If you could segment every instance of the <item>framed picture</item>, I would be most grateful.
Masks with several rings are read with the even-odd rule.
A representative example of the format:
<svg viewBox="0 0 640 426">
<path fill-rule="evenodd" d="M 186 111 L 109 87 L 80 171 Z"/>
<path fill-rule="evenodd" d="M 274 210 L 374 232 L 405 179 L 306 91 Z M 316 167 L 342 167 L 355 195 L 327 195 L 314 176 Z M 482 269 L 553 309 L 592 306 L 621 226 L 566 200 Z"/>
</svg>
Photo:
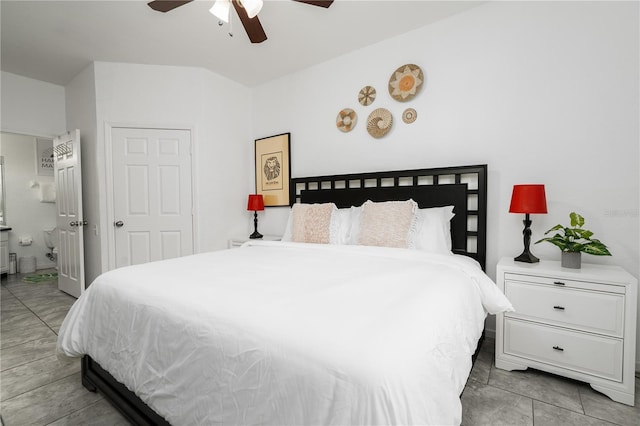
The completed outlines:
<svg viewBox="0 0 640 426">
<path fill-rule="evenodd" d="M 289 206 L 289 190 L 291 170 L 290 165 L 290 132 L 255 140 L 255 160 L 256 194 L 263 194 L 264 206 Z"/>
<path fill-rule="evenodd" d="M 46 176 L 54 176 L 53 142 L 53 140 L 49 139 L 44 139 L 36 138 L 36 161 L 37 175 Z"/>
</svg>

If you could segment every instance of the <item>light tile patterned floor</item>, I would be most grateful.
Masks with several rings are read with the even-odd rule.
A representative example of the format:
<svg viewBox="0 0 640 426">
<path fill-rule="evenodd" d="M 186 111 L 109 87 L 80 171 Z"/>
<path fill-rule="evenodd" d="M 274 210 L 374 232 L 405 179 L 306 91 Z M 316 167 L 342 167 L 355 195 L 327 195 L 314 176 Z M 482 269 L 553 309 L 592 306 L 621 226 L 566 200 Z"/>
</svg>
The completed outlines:
<svg viewBox="0 0 640 426">
<path fill-rule="evenodd" d="M 1 415 L 5 426 L 50 425 L 130 425 L 99 393 L 88 392 L 80 383 L 80 359 L 62 359 L 55 354 L 57 334 L 64 318 L 75 299 L 57 289 L 57 282 L 35 283 L 25 283 L 21 281 L 23 275 L 17 274 L 2 277 L 2 284 L 0 296 L 1 309 L 0 358 L 0 385 Z"/>
<path fill-rule="evenodd" d="M 55 282 L 32 284 L 23 283 L 20 275 L 3 276 L 0 297 L 1 304 L 0 367 L 1 372 L 0 393 L 2 419 L 6 426 L 49 425 L 126 425 L 130 424 L 100 394 L 87 391 L 80 383 L 80 360 L 60 360 L 55 353 L 55 343 L 62 320 L 75 299 L 58 290 Z M 640 379 L 636 379 L 636 407 L 631 407 L 617 403 L 594 391 L 586 384 L 537 371 L 509 372 L 495 368 L 493 361 L 494 341 L 487 338 L 474 366 L 462 396 L 463 426 L 486 425 L 623 425 L 640 426 Z"/>
</svg>

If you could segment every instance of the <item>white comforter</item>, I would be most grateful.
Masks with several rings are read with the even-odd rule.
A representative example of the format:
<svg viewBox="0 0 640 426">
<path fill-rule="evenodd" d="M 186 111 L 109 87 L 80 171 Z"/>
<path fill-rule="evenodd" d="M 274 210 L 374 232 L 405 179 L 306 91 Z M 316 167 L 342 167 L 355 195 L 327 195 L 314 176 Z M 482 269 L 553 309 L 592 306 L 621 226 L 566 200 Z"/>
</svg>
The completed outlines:
<svg viewBox="0 0 640 426">
<path fill-rule="evenodd" d="M 232 249 L 118 269 L 99 276 L 74 305 L 61 326 L 57 348 L 67 356 L 89 355 L 173 425 L 290 424 L 460 424 L 461 417 L 460 395 L 471 368 L 471 357 L 484 325 L 485 314 L 511 309 L 511 305 L 473 260 L 460 256 L 440 256 L 409 250 L 354 246 L 319 245 L 257 241 Z"/>
</svg>

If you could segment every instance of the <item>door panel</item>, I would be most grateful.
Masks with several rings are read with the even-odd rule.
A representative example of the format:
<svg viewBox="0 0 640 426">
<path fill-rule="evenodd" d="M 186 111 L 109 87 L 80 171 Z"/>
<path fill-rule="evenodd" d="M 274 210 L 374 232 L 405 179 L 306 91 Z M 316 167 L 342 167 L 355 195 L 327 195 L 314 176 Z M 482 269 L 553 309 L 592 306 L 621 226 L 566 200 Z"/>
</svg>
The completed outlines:
<svg viewBox="0 0 640 426">
<path fill-rule="evenodd" d="M 193 241 L 190 130 L 123 128 L 112 128 L 112 170 L 114 194 L 114 224 L 121 221 L 123 225 L 115 227 L 115 264 L 119 267 L 193 254 Z"/>
<path fill-rule="evenodd" d="M 57 194 L 56 200 L 57 216 L 56 222 L 59 235 L 58 260 L 58 285 L 59 289 L 75 297 L 79 297 L 83 292 L 85 287 L 84 276 L 84 256 L 83 233 L 84 221 L 82 215 L 82 189 L 80 139 L 79 131 L 75 130 L 54 139 L 54 172 Z"/>
</svg>

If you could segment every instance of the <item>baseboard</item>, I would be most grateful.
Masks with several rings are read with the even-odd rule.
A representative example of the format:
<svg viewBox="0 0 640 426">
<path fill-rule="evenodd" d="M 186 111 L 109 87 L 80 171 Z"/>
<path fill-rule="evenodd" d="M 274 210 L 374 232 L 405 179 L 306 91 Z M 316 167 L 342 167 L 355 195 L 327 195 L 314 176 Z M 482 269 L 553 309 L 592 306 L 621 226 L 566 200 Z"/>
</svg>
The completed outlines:
<svg viewBox="0 0 640 426">
<path fill-rule="evenodd" d="M 489 338 L 495 340 L 496 334 L 496 330 L 485 327 L 485 338 Z"/>
<path fill-rule="evenodd" d="M 57 262 L 39 262 L 37 265 L 37 270 L 50 269 L 56 268 L 57 266 Z"/>
</svg>

